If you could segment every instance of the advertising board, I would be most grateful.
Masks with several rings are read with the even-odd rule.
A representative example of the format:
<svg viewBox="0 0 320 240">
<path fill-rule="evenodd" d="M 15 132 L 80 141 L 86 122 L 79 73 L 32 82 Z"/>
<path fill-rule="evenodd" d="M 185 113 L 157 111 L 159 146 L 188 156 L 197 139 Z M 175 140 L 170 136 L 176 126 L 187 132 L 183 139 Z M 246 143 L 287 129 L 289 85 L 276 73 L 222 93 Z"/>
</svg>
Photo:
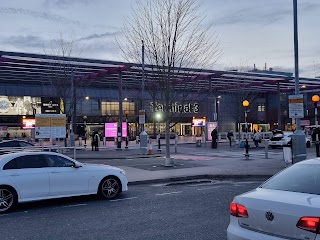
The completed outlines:
<svg viewBox="0 0 320 240">
<path fill-rule="evenodd" d="M 117 129 L 118 123 L 116 122 L 108 122 L 110 123 L 105 123 L 105 137 L 117 137 Z M 127 137 L 127 124 L 128 123 L 124 122 L 122 124 L 122 137 Z"/>
</svg>

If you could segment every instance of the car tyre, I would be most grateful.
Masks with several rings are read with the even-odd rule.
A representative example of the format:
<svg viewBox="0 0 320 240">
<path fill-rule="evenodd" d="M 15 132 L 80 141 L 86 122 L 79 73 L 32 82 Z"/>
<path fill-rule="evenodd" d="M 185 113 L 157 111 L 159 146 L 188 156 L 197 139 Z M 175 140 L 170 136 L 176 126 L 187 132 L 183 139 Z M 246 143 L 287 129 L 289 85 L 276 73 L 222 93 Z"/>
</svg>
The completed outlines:
<svg viewBox="0 0 320 240">
<path fill-rule="evenodd" d="M 98 194 L 101 198 L 106 199 L 111 199 L 116 197 L 122 190 L 121 183 L 119 179 L 115 177 L 111 176 L 107 176 L 109 177 L 105 177 L 100 183 L 98 191 Z"/>
<path fill-rule="evenodd" d="M 16 193 L 12 188 L 8 187 L 4 187 L 0 186 L 0 213 L 6 213 L 13 210 L 15 207 L 17 203 L 17 197 Z"/>
</svg>

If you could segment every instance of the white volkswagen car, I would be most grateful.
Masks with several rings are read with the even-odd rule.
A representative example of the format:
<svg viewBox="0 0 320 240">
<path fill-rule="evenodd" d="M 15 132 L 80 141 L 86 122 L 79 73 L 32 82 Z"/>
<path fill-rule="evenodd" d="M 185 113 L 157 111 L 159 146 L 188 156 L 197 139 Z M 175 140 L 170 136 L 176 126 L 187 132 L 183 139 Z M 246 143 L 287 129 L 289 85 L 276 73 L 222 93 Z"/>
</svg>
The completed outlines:
<svg viewBox="0 0 320 240">
<path fill-rule="evenodd" d="M 285 169 L 271 178 L 255 189 L 249 192 L 236 196 L 230 205 L 230 222 L 227 231 L 227 236 L 228 240 L 258 240 L 262 239 L 269 240 L 285 240 L 289 239 L 300 240 L 320 240 L 320 158 L 302 161 L 291 166 Z"/>
<path fill-rule="evenodd" d="M 291 132 L 285 132 L 283 133 L 277 133 L 268 141 L 268 145 L 272 148 L 282 147 L 284 146 L 288 146 L 289 142 L 291 141 L 291 137 L 293 133 Z M 305 139 L 306 143 L 306 147 L 309 148 L 311 147 L 311 141 L 310 139 L 306 137 Z"/>
<path fill-rule="evenodd" d="M 123 170 L 112 166 L 93 164 L 84 164 L 64 155 L 50 152 L 21 152 L 17 153 L 13 153 L 0 156 L 0 212 L 6 212 L 11 210 L 15 207 L 17 203 L 64 197 L 76 196 L 81 195 L 98 194 L 105 199 L 113 198 L 123 191 L 127 191 L 127 186 L 128 182 Z"/>
</svg>

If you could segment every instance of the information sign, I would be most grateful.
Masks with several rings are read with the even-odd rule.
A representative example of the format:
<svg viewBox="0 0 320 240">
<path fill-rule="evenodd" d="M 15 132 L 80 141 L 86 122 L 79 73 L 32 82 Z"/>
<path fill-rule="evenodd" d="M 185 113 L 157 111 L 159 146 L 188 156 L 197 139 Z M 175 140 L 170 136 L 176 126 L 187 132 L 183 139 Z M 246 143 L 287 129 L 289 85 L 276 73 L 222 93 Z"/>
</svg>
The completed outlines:
<svg viewBox="0 0 320 240">
<path fill-rule="evenodd" d="M 64 114 L 36 114 L 35 117 L 35 138 L 65 138 L 66 136 L 66 115 Z"/>
<path fill-rule="evenodd" d="M 139 110 L 139 124 L 145 124 L 145 110 Z"/>
<path fill-rule="evenodd" d="M 289 95 L 289 118 L 303 118 L 304 116 L 304 103 L 303 94 L 298 94 L 300 95 Z"/>
</svg>

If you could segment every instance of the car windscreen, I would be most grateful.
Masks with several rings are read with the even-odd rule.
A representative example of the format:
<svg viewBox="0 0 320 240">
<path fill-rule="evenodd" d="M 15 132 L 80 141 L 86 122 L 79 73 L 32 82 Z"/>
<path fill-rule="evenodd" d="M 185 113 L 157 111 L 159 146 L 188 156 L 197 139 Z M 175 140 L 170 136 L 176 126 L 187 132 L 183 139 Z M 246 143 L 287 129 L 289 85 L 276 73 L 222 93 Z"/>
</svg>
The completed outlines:
<svg viewBox="0 0 320 240">
<path fill-rule="evenodd" d="M 277 190 L 297 192 L 315 194 L 320 195 L 320 164 L 296 164 L 282 171 L 264 183 L 260 186 L 261 188 Z"/>
</svg>

